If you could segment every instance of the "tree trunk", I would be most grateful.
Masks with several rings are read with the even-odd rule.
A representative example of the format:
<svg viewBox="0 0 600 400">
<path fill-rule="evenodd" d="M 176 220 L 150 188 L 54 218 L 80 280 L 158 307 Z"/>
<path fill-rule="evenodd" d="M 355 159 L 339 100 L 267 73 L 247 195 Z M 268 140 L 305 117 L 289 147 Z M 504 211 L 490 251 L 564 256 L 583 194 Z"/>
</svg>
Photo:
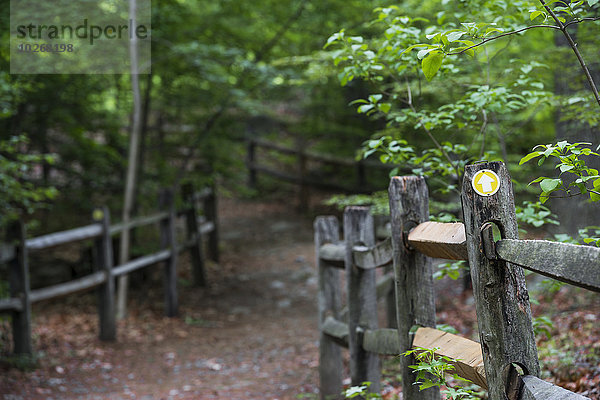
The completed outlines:
<svg viewBox="0 0 600 400">
<path fill-rule="evenodd" d="M 138 68 L 137 39 L 135 34 L 130 40 L 131 80 L 133 99 L 133 107 L 131 128 L 129 146 L 127 171 L 124 196 L 124 202 L 122 214 L 122 221 L 125 225 L 130 219 L 134 202 L 139 148 L 140 140 L 141 116 L 141 105 Z M 127 300 L 127 291 L 129 282 L 128 275 L 124 274 L 119 279 L 119 283 L 117 305 L 117 314 L 118 318 L 124 318 L 127 312 L 126 302 Z M 128 261 L 130 249 L 130 231 L 128 227 L 122 231 L 120 245 L 119 264 L 121 265 Z M 133 27 L 136 23 L 136 18 L 137 0 L 129 0 L 129 14 Z"/>
</svg>

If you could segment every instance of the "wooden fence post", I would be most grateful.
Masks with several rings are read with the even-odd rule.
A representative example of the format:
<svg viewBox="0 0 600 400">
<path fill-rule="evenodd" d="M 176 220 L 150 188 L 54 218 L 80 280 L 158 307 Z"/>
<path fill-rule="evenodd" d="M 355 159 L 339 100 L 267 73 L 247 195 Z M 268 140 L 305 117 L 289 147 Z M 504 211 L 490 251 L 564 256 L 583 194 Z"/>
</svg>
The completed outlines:
<svg viewBox="0 0 600 400">
<path fill-rule="evenodd" d="M 213 230 L 209 233 L 208 242 L 208 255 L 210 259 L 217 263 L 219 262 L 220 255 L 219 250 L 219 240 L 217 206 L 216 185 L 212 185 L 210 194 L 204 199 L 204 211 L 207 221 L 213 222 Z"/>
<path fill-rule="evenodd" d="M 247 167 L 249 171 L 248 180 L 248 186 L 252 189 L 256 189 L 257 185 L 257 172 L 255 168 L 256 158 L 256 143 L 252 139 L 248 139 L 247 150 Z"/>
<path fill-rule="evenodd" d="M 309 206 L 310 198 L 310 190 L 309 185 L 307 181 L 307 158 L 305 152 L 304 145 L 302 144 L 299 151 L 298 156 L 300 185 L 299 196 L 299 210 L 303 212 L 308 210 Z"/>
<path fill-rule="evenodd" d="M 9 275 L 10 297 L 21 299 L 22 311 L 12 311 L 12 321 L 14 350 L 14 354 L 33 355 L 31 335 L 31 315 L 30 286 L 28 260 L 26 244 L 26 230 L 23 221 L 19 220 L 12 223 L 7 230 L 7 241 L 12 244 L 16 244 L 15 251 L 15 257 L 9 262 Z"/>
<path fill-rule="evenodd" d="M 435 328 L 435 305 L 433 285 L 431 260 L 426 256 L 409 248 L 407 238 L 409 231 L 420 223 L 429 220 L 428 190 L 424 178 L 412 176 L 405 177 L 392 177 L 389 188 L 389 198 L 391 217 L 394 271 L 395 271 L 398 330 L 400 351 L 402 353 L 411 349 L 412 341 L 410 334 L 411 328 L 415 325 Z M 408 400 L 422 399 L 433 400 L 440 398 L 439 388 L 432 388 L 419 392 L 418 386 L 414 385 L 415 375 L 408 366 L 417 364 L 414 358 L 401 356 L 403 390 L 403 399 Z"/>
<path fill-rule="evenodd" d="M 359 385 L 366 381 L 371 382 L 370 392 L 380 392 L 381 364 L 378 354 L 365 351 L 362 346 L 364 329 L 376 330 L 378 325 L 376 289 L 376 271 L 359 269 L 355 264 L 353 258 L 353 246 L 360 245 L 370 247 L 375 245 L 374 223 L 373 218 L 368 207 L 351 206 L 345 208 L 344 215 L 345 267 L 347 280 L 349 344 L 351 381 L 352 385 Z"/>
<path fill-rule="evenodd" d="M 94 244 L 95 267 L 97 270 L 104 271 L 106 280 L 98 289 L 99 326 L 100 330 L 99 336 L 100 340 L 107 341 L 112 341 L 116 340 L 116 322 L 115 297 L 115 283 L 112 275 L 113 259 L 112 239 L 110 233 L 110 213 L 108 207 L 104 207 L 93 211 L 93 217 L 94 221 L 102 224 L 102 231 L 101 236 L 95 239 Z"/>
<path fill-rule="evenodd" d="M 466 166 L 463 183 L 462 202 L 464 217 L 467 247 L 481 343 L 490 399 L 503 399 L 505 395 L 506 371 L 511 368 L 511 363 L 517 363 L 524 369 L 526 375 L 539 376 L 540 372 L 534 335 L 531 320 L 531 314 L 528 294 L 522 269 L 504 261 L 487 259 L 483 249 L 488 248 L 492 239 L 484 225 L 489 222 L 495 223 L 499 228 L 503 239 L 518 239 L 518 233 L 511 180 L 505 165 L 499 162 L 494 162 Z M 477 194 L 474 187 L 478 186 L 479 191 L 484 193 L 494 189 L 497 184 L 497 192 L 486 195 Z M 482 170 L 489 170 L 496 174 L 496 179 L 490 172 L 478 174 Z"/>
<path fill-rule="evenodd" d="M 330 265 L 320 257 L 320 247 L 327 243 L 340 243 L 339 232 L 339 224 L 337 218 L 333 216 L 319 216 L 314 222 L 316 262 L 318 267 L 319 287 L 318 301 L 319 317 L 319 330 L 320 334 L 319 353 L 320 398 L 324 400 L 334 398 L 340 398 L 342 390 L 342 376 L 343 368 L 341 347 L 323 332 L 323 325 L 328 315 L 340 320 L 341 294 L 339 272 L 337 268 Z"/>
<path fill-rule="evenodd" d="M 194 242 L 190 247 L 190 253 L 192 265 L 192 277 L 194 286 L 206 287 L 206 276 L 203 256 L 202 241 L 202 236 L 198 227 L 198 217 L 196 207 L 196 201 L 194 197 L 194 192 L 192 184 L 187 184 L 182 187 L 183 197 L 186 204 L 186 209 L 185 213 L 187 237 L 189 239 L 194 238 Z"/>
<path fill-rule="evenodd" d="M 159 196 L 159 208 L 169 212 L 169 216 L 161 221 L 160 226 L 161 246 L 164 250 L 166 248 L 170 250 L 170 256 L 165 262 L 165 312 L 168 317 L 173 317 L 177 316 L 178 310 L 177 285 L 177 273 L 176 269 L 177 263 L 177 250 L 175 234 L 175 217 L 174 198 L 172 189 L 163 189 Z"/>
</svg>

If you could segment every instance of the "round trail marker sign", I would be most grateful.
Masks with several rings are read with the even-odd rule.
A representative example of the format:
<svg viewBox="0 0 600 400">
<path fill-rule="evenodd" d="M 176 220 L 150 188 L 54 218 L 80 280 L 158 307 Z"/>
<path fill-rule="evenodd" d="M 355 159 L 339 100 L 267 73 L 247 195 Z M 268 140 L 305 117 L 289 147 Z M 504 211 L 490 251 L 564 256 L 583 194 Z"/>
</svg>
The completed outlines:
<svg viewBox="0 0 600 400">
<path fill-rule="evenodd" d="M 500 179 L 498 175 L 493 171 L 488 169 L 484 169 L 479 171 L 473 176 L 472 181 L 472 186 L 476 193 L 480 195 L 485 197 L 494 195 L 498 190 L 500 186 Z"/>
</svg>

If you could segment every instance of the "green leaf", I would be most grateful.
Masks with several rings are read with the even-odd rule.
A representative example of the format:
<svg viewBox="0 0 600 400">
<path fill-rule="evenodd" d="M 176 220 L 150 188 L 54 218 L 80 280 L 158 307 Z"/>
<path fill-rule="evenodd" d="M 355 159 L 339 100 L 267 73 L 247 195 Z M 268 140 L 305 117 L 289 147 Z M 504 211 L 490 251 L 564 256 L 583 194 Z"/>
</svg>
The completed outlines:
<svg viewBox="0 0 600 400">
<path fill-rule="evenodd" d="M 546 178 L 540 182 L 540 186 L 542 190 L 546 193 L 549 193 L 555 190 L 562 183 L 561 179 L 556 179 Z"/>
<path fill-rule="evenodd" d="M 521 165 L 530 160 L 541 155 L 542 153 L 543 152 L 536 151 L 531 153 L 530 153 L 525 156 L 519 161 L 519 165 Z"/>
<path fill-rule="evenodd" d="M 591 7 L 592 7 L 600 1 L 600 0 L 587 0 L 588 5 Z"/>
<path fill-rule="evenodd" d="M 545 14 L 542 11 L 536 10 L 530 13 L 530 20 L 532 21 L 539 16 Z"/>
<path fill-rule="evenodd" d="M 437 73 L 441 66 L 444 58 L 444 54 L 438 51 L 434 53 L 430 53 L 427 57 L 422 60 L 422 69 L 425 76 L 428 81 L 431 81 Z"/>
</svg>

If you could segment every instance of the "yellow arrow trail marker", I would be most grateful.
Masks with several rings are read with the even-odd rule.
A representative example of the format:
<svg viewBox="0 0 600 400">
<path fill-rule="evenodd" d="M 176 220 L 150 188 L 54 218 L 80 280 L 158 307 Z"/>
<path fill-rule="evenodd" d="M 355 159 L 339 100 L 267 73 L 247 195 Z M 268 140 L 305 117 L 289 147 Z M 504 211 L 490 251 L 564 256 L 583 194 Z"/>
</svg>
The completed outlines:
<svg viewBox="0 0 600 400">
<path fill-rule="evenodd" d="M 472 180 L 472 186 L 476 193 L 482 196 L 491 196 L 495 194 L 498 190 L 500 186 L 500 179 L 498 175 L 493 171 L 488 169 L 478 171 L 473 177 Z"/>
</svg>

